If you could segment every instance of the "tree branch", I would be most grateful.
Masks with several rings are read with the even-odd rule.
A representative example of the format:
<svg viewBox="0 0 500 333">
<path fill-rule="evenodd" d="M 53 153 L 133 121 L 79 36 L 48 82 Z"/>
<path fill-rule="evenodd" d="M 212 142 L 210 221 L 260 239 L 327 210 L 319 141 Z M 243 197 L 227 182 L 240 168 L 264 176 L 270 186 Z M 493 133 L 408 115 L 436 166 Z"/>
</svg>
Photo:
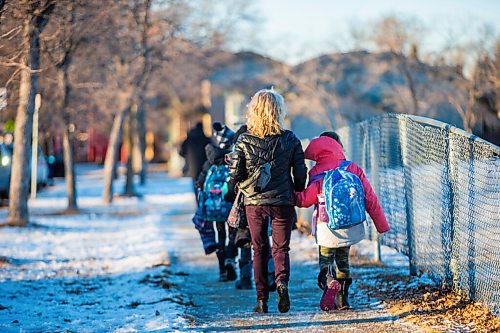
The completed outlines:
<svg viewBox="0 0 500 333">
<path fill-rule="evenodd" d="M 14 72 L 10 77 L 6 83 L 5 84 L 6 89 L 15 78 L 22 70 L 21 68 L 17 68 Z"/>
<path fill-rule="evenodd" d="M 10 61 L 0 61 L 0 66 L 9 67 L 14 67 L 23 70 L 31 71 L 31 73 L 38 73 L 42 70 L 33 70 L 28 66 L 24 64 L 18 62 Z"/>
<path fill-rule="evenodd" d="M 15 38 L 16 33 L 17 33 L 22 30 L 22 26 L 18 26 L 14 28 L 13 28 L 2 35 L 0 35 L 0 39 L 8 38 L 10 41 L 14 36 Z M 1 12 L 1 8 L 0 10 Z M 3 0 L 0 0 L 1 1 Z M 13 36 L 10 36 L 11 35 Z"/>
<path fill-rule="evenodd" d="M 49 17 L 55 8 L 55 2 L 52 0 L 48 0 L 45 6 L 45 7 L 40 10 L 35 11 L 34 16 L 35 14 L 35 25 L 39 30 L 40 32 L 44 30 L 45 26 L 47 25 L 49 21 Z"/>
<path fill-rule="evenodd" d="M 100 82 L 82 82 L 80 83 L 74 83 L 72 86 L 77 89 L 90 89 L 99 88 L 103 87 L 103 84 Z"/>
</svg>

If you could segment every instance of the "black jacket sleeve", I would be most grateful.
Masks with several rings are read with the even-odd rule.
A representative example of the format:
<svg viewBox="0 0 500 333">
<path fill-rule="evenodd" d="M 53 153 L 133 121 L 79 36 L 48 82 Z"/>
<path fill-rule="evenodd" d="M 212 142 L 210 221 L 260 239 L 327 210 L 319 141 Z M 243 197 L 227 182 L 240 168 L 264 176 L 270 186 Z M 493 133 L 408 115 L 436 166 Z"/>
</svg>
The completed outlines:
<svg viewBox="0 0 500 333">
<path fill-rule="evenodd" d="M 244 180 L 248 177 L 246 169 L 246 161 L 244 152 L 242 148 L 243 143 L 239 140 L 238 140 L 235 147 L 235 151 L 231 153 L 231 157 L 230 174 L 231 179 L 235 184 L 240 182 Z"/>
<path fill-rule="evenodd" d="M 225 195 L 224 200 L 228 202 L 234 202 L 234 201 L 236 198 L 236 184 L 232 178 L 231 178 L 228 183 L 228 193 Z"/>
<path fill-rule="evenodd" d="M 304 154 L 301 143 L 300 143 L 299 139 L 295 137 L 295 141 L 293 155 L 292 171 L 295 191 L 299 192 L 304 190 L 306 185 L 307 177 L 307 168 L 305 164 Z"/>
</svg>

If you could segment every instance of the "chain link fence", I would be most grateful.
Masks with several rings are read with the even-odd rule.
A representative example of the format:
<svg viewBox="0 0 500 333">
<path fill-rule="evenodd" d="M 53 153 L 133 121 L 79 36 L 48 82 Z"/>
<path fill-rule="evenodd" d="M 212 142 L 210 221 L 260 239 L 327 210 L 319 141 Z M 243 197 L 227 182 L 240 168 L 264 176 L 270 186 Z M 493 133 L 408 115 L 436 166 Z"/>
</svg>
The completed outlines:
<svg viewBox="0 0 500 333">
<path fill-rule="evenodd" d="M 500 315 L 500 148 L 477 137 L 447 124 L 423 117 L 389 114 L 341 128 L 337 131 L 343 142 L 347 158 L 359 164 L 365 171 L 377 194 L 392 230 L 379 238 L 380 243 L 394 248 L 410 257 L 410 274 L 427 272 L 439 283 L 465 294 L 472 300 L 484 303 L 496 315 Z M 379 239 L 371 222 L 368 236 L 373 240 Z"/>
</svg>

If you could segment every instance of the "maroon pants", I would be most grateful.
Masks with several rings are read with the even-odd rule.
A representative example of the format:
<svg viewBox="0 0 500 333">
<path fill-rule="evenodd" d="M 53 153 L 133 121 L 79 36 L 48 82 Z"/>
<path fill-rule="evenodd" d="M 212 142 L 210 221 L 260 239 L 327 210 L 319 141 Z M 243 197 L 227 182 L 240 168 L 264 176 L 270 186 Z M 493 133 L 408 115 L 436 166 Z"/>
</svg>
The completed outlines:
<svg viewBox="0 0 500 333">
<path fill-rule="evenodd" d="M 268 278 L 268 259 L 269 247 L 268 225 L 271 221 L 272 235 L 272 255 L 274 260 L 275 272 L 275 279 L 276 283 L 282 281 L 288 284 L 290 273 L 289 247 L 292 227 L 295 212 L 293 206 L 246 206 L 246 213 L 251 235 L 254 254 L 253 266 L 254 268 L 254 277 L 257 295 L 257 300 L 268 300 L 269 291 Z"/>
</svg>

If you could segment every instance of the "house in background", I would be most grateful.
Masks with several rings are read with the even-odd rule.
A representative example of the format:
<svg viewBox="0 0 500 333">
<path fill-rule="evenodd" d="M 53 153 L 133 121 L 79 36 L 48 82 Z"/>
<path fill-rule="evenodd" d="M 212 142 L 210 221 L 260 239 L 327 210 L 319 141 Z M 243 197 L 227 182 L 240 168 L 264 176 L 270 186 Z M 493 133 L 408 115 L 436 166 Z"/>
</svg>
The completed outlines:
<svg viewBox="0 0 500 333">
<path fill-rule="evenodd" d="M 213 97 L 212 101 L 212 105 L 210 109 L 211 122 L 220 122 L 226 124 L 230 128 L 235 131 L 241 126 L 246 123 L 246 105 L 248 102 L 243 94 L 234 91 L 232 92 L 227 92 L 221 95 Z"/>
<path fill-rule="evenodd" d="M 208 80 L 202 80 L 200 87 L 201 96 L 200 101 L 202 107 L 193 107 L 189 110 L 183 110 L 181 106 L 175 107 L 167 111 L 170 115 L 170 122 L 168 131 L 169 135 L 165 148 L 168 153 L 168 169 L 171 174 L 176 175 L 181 175 L 185 163 L 183 158 L 178 153 L 179 147 L 186 138 L 188 131 L 198 122 L 202 122 L 204 130 L 206 136 L 210 137 L 212 133 L 212 122 L 220 122 L 225 124 L 234 131 L 246 123 L 246 105 L 249 101 L 243 94 L 236 91 L 225 91 L 221 89 L 212 90 L 212 83 Z"/>
</svg>

